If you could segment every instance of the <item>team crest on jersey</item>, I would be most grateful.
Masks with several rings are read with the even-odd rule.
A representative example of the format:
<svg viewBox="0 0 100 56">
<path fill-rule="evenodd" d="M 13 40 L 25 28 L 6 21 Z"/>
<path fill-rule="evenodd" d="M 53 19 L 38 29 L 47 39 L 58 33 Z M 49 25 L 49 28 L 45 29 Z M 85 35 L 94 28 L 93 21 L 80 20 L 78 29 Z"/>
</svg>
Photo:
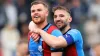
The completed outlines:
<svg viewBox="0 0 100 56">
<path fill-rule="evenodd" d="M 41 53 L 43 50 L 41 44 L 39 47 L 38 45 L 38 49 Z"/>
<path fill-rule="evenodd" d="M 68 37 L 67 33 L 66 36 L 65 34 L 66 38 Z"/>
</svg>

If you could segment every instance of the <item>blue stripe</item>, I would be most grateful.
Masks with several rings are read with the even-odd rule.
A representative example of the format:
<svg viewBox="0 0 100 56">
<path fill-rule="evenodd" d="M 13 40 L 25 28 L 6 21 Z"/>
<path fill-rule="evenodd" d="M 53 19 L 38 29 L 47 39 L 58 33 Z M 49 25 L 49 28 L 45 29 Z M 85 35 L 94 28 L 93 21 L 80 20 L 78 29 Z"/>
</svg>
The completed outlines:
<svg viewBox="0 0 100 56">
<path fill-rule="evenodd" d="M 74 43 L 74 41 L 71 35 L 70 34 L 66 34 L 62 36 L 65 38 L 65 39 L 68 45 L 70 45 Z"/>
</svg>

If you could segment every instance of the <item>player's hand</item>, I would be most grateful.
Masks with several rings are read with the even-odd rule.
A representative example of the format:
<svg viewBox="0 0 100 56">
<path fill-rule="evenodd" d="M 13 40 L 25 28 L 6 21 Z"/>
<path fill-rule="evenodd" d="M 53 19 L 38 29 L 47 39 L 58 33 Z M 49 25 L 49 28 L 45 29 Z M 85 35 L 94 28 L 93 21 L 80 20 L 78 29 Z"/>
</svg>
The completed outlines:
<svg viewBox="0 0 100 56">
<path fill-rule="evenodd" d="M 40 38 L 39 34 L 33 32 L 31 35 L 32 39 L 36 42 L 38 42 L 39 38 Z"/>
<path fill-rule="evenodd" d="M 36 24 L 32 21 L 29 23 L 29 27 L 28 27 L 31 32 L 39 33 L 38 30 L 39 29 Z"/>
</svg>

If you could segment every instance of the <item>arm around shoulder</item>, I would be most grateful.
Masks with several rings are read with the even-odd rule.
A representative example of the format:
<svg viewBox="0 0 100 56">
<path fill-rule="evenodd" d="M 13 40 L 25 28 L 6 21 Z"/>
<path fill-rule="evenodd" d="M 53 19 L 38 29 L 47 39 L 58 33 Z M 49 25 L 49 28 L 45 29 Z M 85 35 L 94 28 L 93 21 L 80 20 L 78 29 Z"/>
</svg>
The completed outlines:
<svg viewBox="0 0 100 56">
<path fill-rule="evenodd" d="M 56 37 L 56 36 L 51 35 L 44 31 L 40 29 L 39 28 L 39 33 L 45 42 L 50 46 L 54 48 L 60 48 L 68 46 L 67 45 L 67 43 L 63 36 Z"/>
</svg>

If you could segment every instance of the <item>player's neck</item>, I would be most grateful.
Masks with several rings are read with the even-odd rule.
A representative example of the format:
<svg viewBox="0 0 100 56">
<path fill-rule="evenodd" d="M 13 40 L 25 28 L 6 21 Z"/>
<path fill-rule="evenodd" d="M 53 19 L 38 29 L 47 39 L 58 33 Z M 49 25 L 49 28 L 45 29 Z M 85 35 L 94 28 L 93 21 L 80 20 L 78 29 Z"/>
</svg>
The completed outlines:
<svg viewBox="0 0 100 56">
<path fill-rule="evenodd" d="M 42 23 L 37 25 L 40 29 L 42 29 L 48 24 L 46 20 Z"/>
<path fill-rule="evenodd" d="M 65 27 L 62 31 L 62 33 L 64 33 L 68 31 L 71 27 L 69 25 Z"/>
</svg>

